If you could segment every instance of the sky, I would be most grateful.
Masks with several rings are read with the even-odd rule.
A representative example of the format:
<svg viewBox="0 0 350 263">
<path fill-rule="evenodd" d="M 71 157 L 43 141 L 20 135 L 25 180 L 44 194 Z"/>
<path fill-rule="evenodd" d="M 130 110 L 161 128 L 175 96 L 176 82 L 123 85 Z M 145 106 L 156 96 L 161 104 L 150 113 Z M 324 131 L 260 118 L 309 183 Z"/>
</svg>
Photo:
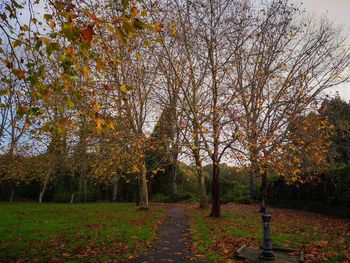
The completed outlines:
<svg viewBox="0 0 350 263">
<path fill-rule="evenodd" d="M 294 2 L 299 4 L 302 3 L 302 7 L 304 8 L 306 12 L 317 15 L 318 16 L 322 14 L 326 14 L 329 18 L 335 21 L 335 23 L 344 26 L 344 32 L 348 35 L 350 44 L 350 0 L 294 0 Z M 346 83 L 346 84 L 339 86 L 328 91 L 329 94 L 334 95 L 338 91 L 341 98 L 346 101 L 350 101 L 350 83 Z"/>
<path fill-rule="evenodd" d="M 301 4 L 301 8 L 305 10 L 308 13 L 318 16 L 325 14 L 338 25 L 342 25 L 344 28 L 344 32 L 348 37 L 349 47 L 350 45 L 350 0 L 290 0 L 298 5 Z M 350 99 L 350 82 L 329 89 L 326 93 L 334 95 L 338 92 L 341 98 L 348 102 Z M 37 9 L 37 14 L 44 11 Z"/>
</svg>

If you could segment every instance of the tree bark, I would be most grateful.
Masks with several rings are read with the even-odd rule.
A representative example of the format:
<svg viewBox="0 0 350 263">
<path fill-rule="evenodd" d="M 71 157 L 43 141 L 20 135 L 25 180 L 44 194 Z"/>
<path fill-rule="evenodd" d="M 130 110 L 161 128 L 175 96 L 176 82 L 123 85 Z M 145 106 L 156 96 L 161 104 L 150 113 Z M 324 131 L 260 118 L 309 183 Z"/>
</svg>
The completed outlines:
<svg viewBox="0 0 350 263">
<path fill-rule="evenodd" d="M 267 192 L 267 175 L 265 171 L 262 175 L 261 192 L 261 207 L 260 212 L 262 213 L 266 213 L 266 208 Z"/>
<path fill-rule="evenodd" d="M 257 186 L 255 181 L 254 174 L 250 173 L 249 178 L 249 186 L 250 194 L 250 198 L 253 200 L 257 199 Z"/>
<path fill-rule="evenodd" d="M 113 187 L 112 198 L 112 202 L 116 202 L 117 195 L 118 191 L 118 186 L 119 178 L 121 178 L 117 175 L 115 175 L 115 177 L 113 179 Z"/>
<path fill-rule="evenodd" d="M 220 172 L 219 165 L 217 162 L 213 162 L 213 166 L 212 183 L 212 210 L 210 216 L 215 217 L 220 217 L 221 212 L 220 209 L 220 180 L 219 176 Z"/>
<path fill-rule="evenodd" d="M 257 163 L 255 159 L 253 158 L 251 162 L 251 166 L 249 174 L 249 187 L 250 197 L 252 200 L 259 199 L 259 196 L 256 183 L 256 179 L 259 173 L 259 168 Z"/>
<path fill-rule="evenodd" d="M 45 180 L 42 188 L 39 195 L 39 203 L 41 204 L 43 201 L 44 196 L 46 191 L 48 180 L 48 178 L 45 179 Z"/>
<path fill-rule="evenodd" d="M 145 161 L 144 157 L 144 153 L 142 153 L 141 156 L 142 164 L 140 178 L 140 209 L 143 210 L 148 210 L 149 206 L 148 199 L 147 177 L 147 173 Z"/>
<path fill-rule="evenodd" d="M 205 179 L 204 178 L 201 160 L 199 158 L 199 156 L 197 156 L 195 162 L 196 160 L 196 168 L 198 180 L 198 185 L 199 203 L 199 207 L 202 208 L 207 208 L 208 206 L 208 199 L 206 193 Z"/>
<path fill-rule="evenodd" d="M 71 194 L 71 198 L 70 203 L 73 204 L 74 202 L 74 192 Z"/>
<path fill-rule="evenodd" d="M 177 195 L 177 166 L 174 162 L 171 166 L 171 194 L 176 195 Z"/>
<path fill-rule="evenodd" d="M 146 176 L 146 170 L 144 167 L 141 172 L 141 183 L 140 200 L 140 209 L 142 210 L 146 210 L 149 208 L 148 199 L 147 179 Z"/>
</svg>

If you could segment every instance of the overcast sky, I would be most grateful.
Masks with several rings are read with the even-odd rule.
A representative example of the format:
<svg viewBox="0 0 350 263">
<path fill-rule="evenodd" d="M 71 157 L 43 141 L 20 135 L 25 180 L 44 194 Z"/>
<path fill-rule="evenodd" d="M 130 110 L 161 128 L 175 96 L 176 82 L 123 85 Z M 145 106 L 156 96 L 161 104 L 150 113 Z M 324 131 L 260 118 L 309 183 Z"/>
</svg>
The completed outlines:
<svg viewBox="0 0 350 263">
<path fill-rule="evenodd" d="M 349 38 L 349 44 L 350 42 L 350 0 L 303 0 L 305 1 L 299 0 L 293 0 L 297 3 L 303 3 L 302 5 L 305 11 L 318 15 L 323 14 L 327 14 L 329 18 L 334 19 L 336 23 L 344 26 L 344 29 Z M 350 84 L 345 84 L 340 87 L 335 88 L 328 92 L 331 94 L 335 94 L 335 91 L 338 91 L 341 97 L 346 101 L 350 101 Z"/>
</svg>

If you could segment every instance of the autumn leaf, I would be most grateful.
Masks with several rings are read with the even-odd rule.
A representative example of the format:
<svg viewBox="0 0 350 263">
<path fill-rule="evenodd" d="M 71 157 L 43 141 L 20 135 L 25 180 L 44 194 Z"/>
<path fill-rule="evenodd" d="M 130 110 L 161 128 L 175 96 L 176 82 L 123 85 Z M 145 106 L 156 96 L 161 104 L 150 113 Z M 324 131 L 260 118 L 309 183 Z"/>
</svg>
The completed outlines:
<svg viewBox="0 0 350 263">
<path fill-rule="evenodd" d="M 21 27 L 20 25 L 20 29 L 23 31 L 28 31 L 29 29 L 30 28 L 26 25 L 22 25 Z"/>
<path fill-rule="evenodd" d="M 124 93 L 128 92 L 129 89 L 127 85 L 123 84 L 124 85 L 121 85 L 119 89 L 120 89 L 120 91 Z"/>
<path fill-rule="evenodd" d="M 82 69 L 83 76 L 86 77 L 87 77 L 90 71 L 90 68 L 86 66 L 85 65 Z"/>
<path fill-rule="evenodd" d="M 12 45 L 13 47 L 14 48 L 22 45 L 22 42 L 21 41 L 17 39 L 18 40 L 13 41 Z"/>
<path fill-rule="evenodd" d="M 109 122 L 109 126 L 113 131 L 115 129 L 115 125 L 114 122 Z"/>
<path fill-rule="evenodd" d="M 85 29 L 81 30 L 81 35 L 83 39 L 83 43 L 84 42 L 90 47 L 91 47 L 91 43 L 92 41 L 93 35 L 95 35 L 93 28 L 91 25 L 88 25 Z"/>
<path fill-rule="evenodd" d="M 127 39 L 127 37 L 123 31 L 122 31 L 120 27 L 117 27 L 116 30 L 118 40 L 123 44 L 126 44 L 127 42 L 126 37 Z"/>
<path fill-rule="evenodd" d="M 25 71 L 23 70 L 13 70 L 13 74 L 19 79 L 21 80 L 24 79 L 25 75 Z"/>
<path fill-rule="evenodd" d="M 139 11 L 138 10 L 136 7 L 132 7 L 131 10 L 131 12 L 135 15 L 137 15 Z"/>
<path fill-rule="evenodd" d="M 74 104 L 71 100 L 67 100 L 66 104 L 69 109 L 73 109 L 74 108 Z"/>
<path fill-rule="evenodd" d="M 136 59 L 140 60 L 142 57 L 143 56 L 139 53 L 136 53 L 135 56 Z"/>
<path fill-rule="evenodd" d="M 97 113 L 99 111 L 101 107 L 100 104 L 99 104 L 96 102 L 95 101 L 92 105 L 92 107 Z"/>
<path fill-rule="evenodd" d="M 158 22 L 157 21 L 154 25 L 154 29 L 158 32 L 162 31 L 163 27 L 164 27 L 162 23 Z"/>
<path fill-rule="evenodd" d="M 96 118 L 95 121 L 95 127 L 97 131 L 100 131 L 102 129 L 102 125 L 106 122 L 104 120 L 100 118 Z"/>
</svg>

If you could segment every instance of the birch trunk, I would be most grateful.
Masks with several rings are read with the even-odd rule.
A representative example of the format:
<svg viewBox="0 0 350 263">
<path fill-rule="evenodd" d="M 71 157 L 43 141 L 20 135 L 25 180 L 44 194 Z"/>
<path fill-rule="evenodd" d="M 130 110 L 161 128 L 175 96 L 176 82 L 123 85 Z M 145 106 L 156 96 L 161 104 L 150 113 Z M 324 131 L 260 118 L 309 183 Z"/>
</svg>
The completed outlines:
<svg viewBox="0 0 350 263">
<path fill-rule="evenodd" d="M 121 178 L 117 175 L 115 175 L 115 177 L 113 179 L 113 185 L 112 200 L 113 202 L 117 202 L 116 201 L 118 190 L 118 186 L 119 178 Z"/>
<path fill-rule="evenodd" d="M 39 195 L 39 203 L 41 204 L 43 201 L 44 196 L 47 188 L 48 178 L 49 177 L 45 178 L 45 180 L 42 188 Z"/>
<path fill-rule="evenodd" d="M 74 192 L 73 194 L 72 192 L 71 197 L 70 203 L 73 204 L 74 202 Z"/>
</svg>

